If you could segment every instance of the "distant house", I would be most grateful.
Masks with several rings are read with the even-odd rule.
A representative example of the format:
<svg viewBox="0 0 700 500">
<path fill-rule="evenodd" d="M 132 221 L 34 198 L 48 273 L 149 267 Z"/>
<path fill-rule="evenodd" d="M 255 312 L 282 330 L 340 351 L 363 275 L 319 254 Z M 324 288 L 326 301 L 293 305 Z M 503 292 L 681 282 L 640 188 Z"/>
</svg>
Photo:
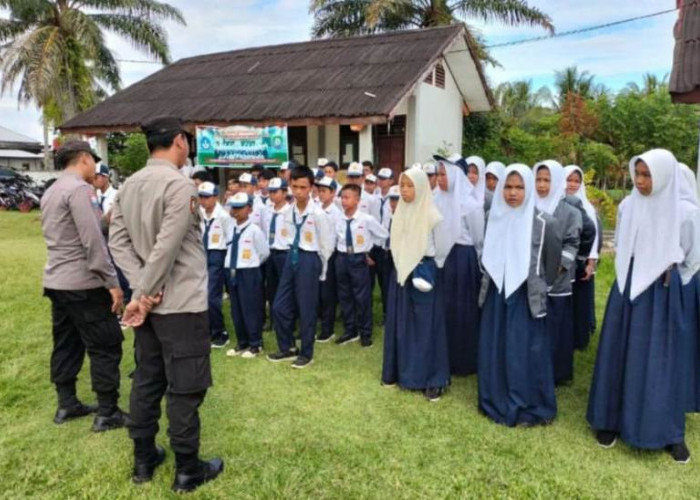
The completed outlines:
<svg viewBox="0 0 700 500">
<path fill-rule="evenodd" d="M 10 168 L 19 172 L 35 172 L 44 171 L 44 155 L 41 153 L 43 148 L 41 143 L 27 136 L 22 135 L 7 128 L 0 126 L 0 167 L 5 168 Z"/>
<path fill-rule="evenodd" d="M 287 125 L 289 156 L 301 164 L 314 165 L 319 157 L 334 159 L 339 163 L 368 160 L 398 171 L 408 164 L 427 161 L 439 149 L 461 151 L 463 117 L 470 113 L 490 110 L 493 102 L 481 65 L 468 41 L 464 26 L 460 25 L 337 39 L 328 39 L 210 54 L 184 59 L 168 66 L 66 122 L 60 127 L 63 132 L 99 136 L 112 131 L 133 131 L 152 116 L 169 114 L 182 118 L 193 132 L 196 125 Z"/>
</svg>

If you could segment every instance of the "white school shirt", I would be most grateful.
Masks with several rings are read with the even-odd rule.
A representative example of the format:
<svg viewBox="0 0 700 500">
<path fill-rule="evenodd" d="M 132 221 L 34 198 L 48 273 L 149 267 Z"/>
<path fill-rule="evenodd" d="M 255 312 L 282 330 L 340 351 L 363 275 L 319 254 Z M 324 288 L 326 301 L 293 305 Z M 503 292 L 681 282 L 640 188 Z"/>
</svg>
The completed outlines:
<svg viewBox="0 0 700 500">
<path fill-rule="evenodd" d="M 392 215 L 389 196 L 382 196 L 379 190 L 379 194 L 375 195 L 375 202 L 374 209 L 372 214 L 377 221 L 388 231 L 390 227 L 390 223 Z M 377 239 L 374 244 L 382 248 L 386 248 L 386 240 Z"/>
<path fill-rule="evenodd" d="M 245 269 L 259 267 L 266 260 L 270 253 L 268 245 L 262 230 L 249 220 L 240 225 L 234 223 L 234 228 L 232 230 L 230 243 L 232 243 L 234 232 L 235 230 L 241 235 L 238 242 L 236 261 L 236 266 L 231 266 L 232 258 L 232 245 L 233 244 L 229 244 L 225 262 L 225 268 Z"/>
<path fill-rule="evenodd" d="M 353 253 L 368 253 L 374 245 L 375 241 L 388 238 L 389 234 L 386 228 L 381 225 L 372 216 L 362 212 L 358 209 L 352 217 L 343 216 L 342 219 L 336 221 L 336 227 L 337 249 L 339 253 L 347 253 L 346 237 L 347 221 L 351 221 L 350 226 L 353 244 Z"/>
<path fill-rule="evenodd" d="M 288 235 L 287 240 L 291 250 L 291 248 L 297 233 L 297 229 L 294 223 L 295 217 L 297 224 L 301 224 L 299 231 L 299 249 L 305 251 L 317 253 L 322 261 L 322 271 L 320 280 L 325 281 L 328 260 L 329 260 L 334 250 L 333 244 L 334 230 L 331 220 L 321 207 L 310 200 L 306 208 L 303 213 L 300 213 L 295 202 L 285 214 L 284 220 Z"/>
<path fill-rule="evenodd" d="M 206 226 L 210 225 L 207 250 L 227 250 L 227 244 L 230 240 L 232 236 L 235 223 L 233 219 L 225 209 L 218 203 L 218 202 L 210 215 L 207 215 L 205 209 L 200 206 L 200 212 L 201 216 L 200 227 L 203 235 L 205 234 Z"/>
<path fill-rule="evenodd" d="M 274 216 L 277 215 L 275 226 L 275 233 L 272 244 L 269 248 L 276 250 L 288 250 L 290 246 L 288 239 L 288 229 L 285 222 L 286 213 L 290 210 L 291 205 L 286 202 L 280 210 L 275 210 L 274 207 L 266 207 L 263 213 L 263 226 L 265 235 L 269 245 L 270 239 L 270 233 L 271 223 Z"/>
<path fill-rule="evenodd" d="M 261 198 L 259 197 L 254 197 L 252 209 L 249 219 L 251 221 L 261 229 L 264 229 L 263 220 L 262 216 L 265 206 Z"/>
<path fill-rule="evenodd" d="M 455 243 L 461 245 L 474 246 L 477 253 L 480 257 L 483 248 L 485 233 L 485 217 L 483 209 L 480 207 L 471 211 L 461 218 L 460 225 L 460 233 Z"/>
<path fill-rule="evenodd" d="M 110 185 L 110 187 L 103 193 L 98 190 L 97 193 L 98 201 L 103 214 L 106 214 L 111 211 L 113 203 L 118 191 Z"/>
<path fill-rule="evenodd" d="M 344 215 L 340 208 L 332 201 L 327 208 L 320 205 L 322 209 L 328 216 L 331 222 L 332 229 L 334 229 L 332 239 L 332 246 L 335 250 L 337 243 L 337 234 L 335 230 L 336 226 L 338 222 L 344 219 Z"/>
</svg>

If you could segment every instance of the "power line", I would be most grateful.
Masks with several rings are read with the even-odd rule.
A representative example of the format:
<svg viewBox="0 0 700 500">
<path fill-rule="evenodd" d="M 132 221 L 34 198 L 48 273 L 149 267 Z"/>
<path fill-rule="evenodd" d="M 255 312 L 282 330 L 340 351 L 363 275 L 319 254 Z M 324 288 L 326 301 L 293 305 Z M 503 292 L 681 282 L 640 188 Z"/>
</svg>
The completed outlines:
<svg viewBox="0 0 700 500">
<path fill-rule="evenodd" d="M 130 63 L 152 64 L 162 64 L 162 63 L 158 61 L 138 60 L 118 59 L 116 59 L 117 62 Z"/>
<path fill-rule="evenodd" d="M 497 48 L 511 46 L 563 37 L 602 29 L 628 23 L 640 20 L 664 15 L 679 10 L 675 8 L 635 17 L 634 17 L 598 25 L 556 33 L 552 35 L 547 35 L 525 39 L 486 46 L 487 49 Z"/>
</svg>

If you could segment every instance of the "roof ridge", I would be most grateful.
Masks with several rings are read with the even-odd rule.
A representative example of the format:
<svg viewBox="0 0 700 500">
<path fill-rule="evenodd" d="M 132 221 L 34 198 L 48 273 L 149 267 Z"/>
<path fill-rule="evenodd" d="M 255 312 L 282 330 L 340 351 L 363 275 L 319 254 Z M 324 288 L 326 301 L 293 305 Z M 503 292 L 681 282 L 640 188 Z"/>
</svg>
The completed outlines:
<svg viewBox="0 0 700 500">
<path fill-rule="evenodd" d="M 457 31 L 464 27 L 464 23 L 457 23 L 449 25 L 396 31 L 392 31 L 352 36 L 332 38 L 320 38 L 296 42 L 289 42 L 277 44 L 249 47 L 224 51 L 202 54 L 186 57 L 175 61 L 172 65 L 177 65 L 189 63 L 194 60 L 206 57 L 209 61 L 216 60 L 216 56 L 229 56 L 236 53 L 240 53 L 262 51 L 267 49 L 296 48 L 303 46 L 329 44 L 361 40 L 371 40 L 373 45 L 381 45 L 393 42 L 377 42 L 377 38 L 392 38 L 438 31 L 445 31 L 452 30 Z M 286 52 L 278 52 L 283 54 Z"/>
</svg>

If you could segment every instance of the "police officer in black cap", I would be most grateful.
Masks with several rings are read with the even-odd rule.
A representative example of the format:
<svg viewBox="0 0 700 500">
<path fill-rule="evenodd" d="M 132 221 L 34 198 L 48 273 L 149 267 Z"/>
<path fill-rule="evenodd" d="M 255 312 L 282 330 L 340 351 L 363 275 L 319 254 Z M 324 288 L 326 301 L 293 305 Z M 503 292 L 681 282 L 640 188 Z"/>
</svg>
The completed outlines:
<svg viewBox="0 0 700 500">
<path fill-rule="evenodd" d="M 162 398 L 166 396 L 170 443 L 175 454 L 176 472 L 173 490 L 190 491 L 221 474 L 224 462 L 218 458 L 207 461 L 199 460 L 200 421 L 198 411 L 212 382 L 210 363 L 210 342 L 207 308 L 207 269 L 200 228 L 197 191 L 193 182 L 178 172 L 189 156 L 189 136 L 178 119 L 166 117 L 153 120 L 143 126 L 151 156 L 145 167 L 127 179 L 117 194 L 112 210 L 109 246 L 115 261 L 125 274 L 132 287 L 132 299 L 125 309 L 123 322 L 135 327 L 135 352 L 136 364 L 131 391 L 129 433 L 134 442 L 134 467 L 132 479 L 138 483 L 149 481 L 165 456 L 164 450 L 155 444 Z"/>
<path fill-rule="evenodd" d="M 100 227 L 101 212 L 92 185 L 99 157 L 93 152 L 87 142 L 75 141 L 67 143 L 56 152 L 55 167 L 65 170 L 41 198 L 42 228 L 48 251 L 48 260 L 43 277 L 44 293 L 51 300 L 53 329 L 53 350 L 51 358 L 51 379 L 57 390 L 59 407 L 53 421 L 58 424 L 98 411 L 91 430 L 99 432 L 124 426 L 126 414 L 118 408 L 120 377 L 119 366 L 122 356 L 123 335 L 115 313 L 120 312 L 122 305 L 122 293 Z M 86 351 L 90 358 L 92 389 L 97 394 L 98 406 L 82 404 L 76 394 L 76 379 L 81 369 Z"/>
</svg>

